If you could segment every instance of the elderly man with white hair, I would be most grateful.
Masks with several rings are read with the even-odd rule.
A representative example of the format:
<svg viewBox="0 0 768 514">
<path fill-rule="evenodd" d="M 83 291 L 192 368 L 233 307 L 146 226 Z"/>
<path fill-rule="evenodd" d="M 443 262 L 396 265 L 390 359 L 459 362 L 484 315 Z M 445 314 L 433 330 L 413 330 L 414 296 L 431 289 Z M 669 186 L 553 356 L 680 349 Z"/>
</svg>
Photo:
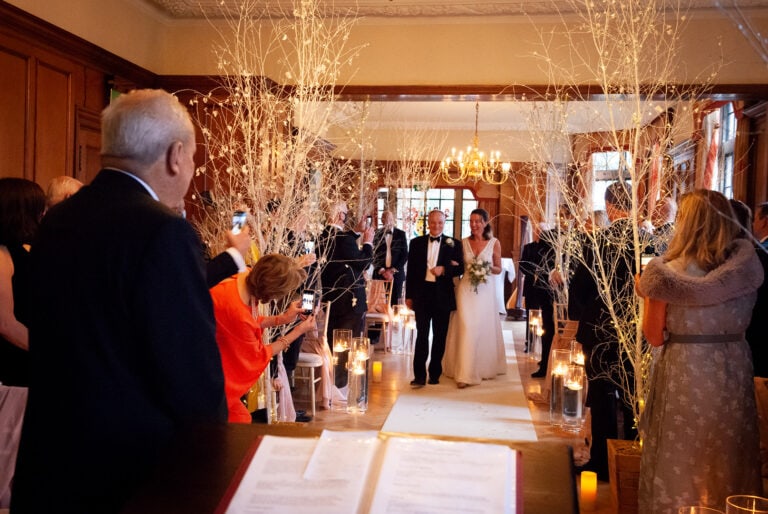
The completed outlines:
<svg viewBox="0 0 768 514">
<path fill-rule="evenodd" d="M 187 110 L 170 93 L 158 90 L 137 90 L 119 97 L 102 112 L 102 169 L 90 184 L 46 214 L 31 253 L 35 277 L 31 293 L 38 308 L 30 323 L 31 376 L 29 394 L 11 500 L 12 512 L 118 512 L 148 475 L 161 452 L 177 433 L 191 426 L 225 421 L 224 378 L 216 342 L 212 302 L 206 283 L 199 239 L 190 224 L 173 210 L 185 196 L 194 172 L 195 132 Z"/>
</svg>

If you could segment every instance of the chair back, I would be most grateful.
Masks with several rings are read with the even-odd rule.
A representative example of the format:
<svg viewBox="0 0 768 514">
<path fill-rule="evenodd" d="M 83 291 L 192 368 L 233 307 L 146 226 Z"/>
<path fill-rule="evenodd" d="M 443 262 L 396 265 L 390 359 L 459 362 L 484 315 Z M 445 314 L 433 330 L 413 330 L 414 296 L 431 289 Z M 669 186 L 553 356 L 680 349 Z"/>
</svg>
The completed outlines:
<svg viewBox="0 0 768 514">
<path fill-rule="evenodd" d="M 369 313 L 390 313 L 390 307 L 393 283 L 392 281 L 378 280 L 370 280 L 367 285 L 366 295 Z"/>
</svg>

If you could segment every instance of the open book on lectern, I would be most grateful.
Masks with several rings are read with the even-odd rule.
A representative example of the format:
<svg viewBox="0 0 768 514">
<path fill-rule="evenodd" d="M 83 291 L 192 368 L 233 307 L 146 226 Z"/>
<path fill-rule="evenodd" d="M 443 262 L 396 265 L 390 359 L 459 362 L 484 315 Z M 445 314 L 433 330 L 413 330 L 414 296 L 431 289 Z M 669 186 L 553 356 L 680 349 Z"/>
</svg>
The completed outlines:
<svg viewBox="0 0 768 514">
<path fill-rule="evenodd" d="M 344 432 L 324 431 L 320 438 L 301 438 L 264 436 L 233 495 L 219 510 L 228 514 L 310 513 L 315 514 L 379 514 L 402 513 L 447 514 L 456 513 L 497 514 L 501 513 L 516 514 L 522 512 L 519 479 L 520 454 L 504 445 L 405 437 L 382 437 L 376 432 Z"/>
</svg>

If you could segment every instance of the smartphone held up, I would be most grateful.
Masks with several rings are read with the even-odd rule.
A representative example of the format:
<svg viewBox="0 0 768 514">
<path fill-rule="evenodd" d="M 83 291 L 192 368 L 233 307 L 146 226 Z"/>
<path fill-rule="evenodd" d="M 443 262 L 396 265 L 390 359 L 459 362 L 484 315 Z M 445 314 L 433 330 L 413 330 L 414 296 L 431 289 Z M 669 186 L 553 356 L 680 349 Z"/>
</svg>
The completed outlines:
<svg viewBox="0 0 768 514">
<path fill-rule="evenodd" d="M 246 223 L 247 219 L 247 213 L 244 211 L 236 211 L 233 213 L 232 224 L 232 233 L 236 235 L 240 233 L 244 227 Z"/>
<path fill-rule="evenodd" d="M 309 315 L 314 312 L 315 304 L 315 291 L 311 290 L 304 290 L 302 294 L 301 306 L 302 310 L 302 314 Z"/>
</svg>

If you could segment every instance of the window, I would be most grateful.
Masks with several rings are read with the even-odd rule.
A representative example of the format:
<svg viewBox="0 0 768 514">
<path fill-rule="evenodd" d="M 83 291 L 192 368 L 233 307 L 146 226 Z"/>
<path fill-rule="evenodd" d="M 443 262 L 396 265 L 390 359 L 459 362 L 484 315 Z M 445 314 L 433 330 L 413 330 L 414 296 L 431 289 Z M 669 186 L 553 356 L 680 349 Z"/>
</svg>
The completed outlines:
<svg viewBox="0 0 768 514">
<path fill-rule="evenodd" d="M 472 211 L 478 207 L 479 202 L 475 199 L 471 190 L 463 188 L 462 193 L 461 227 L 461 232 L 459 237 L 463 238 L 469 236 L 471 232 L 469 222 L 469 218 Z"/>
<path fill-rule="evenodd" d="M 426 217 L 430 211 L 437 209 L 446 213 L 446 221 L 443 233 L 457 237 L 464 237 L 469 235 L 469 213 L 478 206 L 478 202 L 474 197 L 471 190 L 462 188 L 431 188 L 425 192 L 414 188 L 401 188 L 396 190 L 396 206 L 394 210 L 396 219 L 396 225 L 406 231 L 408 240 L 427 233 Z M 388 188 L 380 188 L 378 193 L 377 206 L 380 212 L 385 209 L 390 192 Z M 454 230 L 459 227 L 459 234 Z M 460 217 L 457 224 L 456 216 Z"/>
<path fill-rule="evenodd" d="M 732 102 L 729 102 L 720 109 L 720 114 L 722 122 L 721 141 L 720 141 L 722 152 L 722 166 L 720 167 L 722 171 L 719 175 L 716 188 L 728 198 L 733 198 L 734 151 L 736 135 L 737 122 Z"/>
<path fill-rule="evenodd" d="M 605 201 L 604 199 L 605 191 L 609 185 L 619 179 L 620 171 L 625 180 L 631 185 L 630 176 L 628 171 L 632 166 L 632 154 L 628 151 L 603 151 L 592 153 L 590 157 L 590 164 L 593 180 L 591 196 L 592 200 L 592 210 L 605 210 Z"/>
</svg>

